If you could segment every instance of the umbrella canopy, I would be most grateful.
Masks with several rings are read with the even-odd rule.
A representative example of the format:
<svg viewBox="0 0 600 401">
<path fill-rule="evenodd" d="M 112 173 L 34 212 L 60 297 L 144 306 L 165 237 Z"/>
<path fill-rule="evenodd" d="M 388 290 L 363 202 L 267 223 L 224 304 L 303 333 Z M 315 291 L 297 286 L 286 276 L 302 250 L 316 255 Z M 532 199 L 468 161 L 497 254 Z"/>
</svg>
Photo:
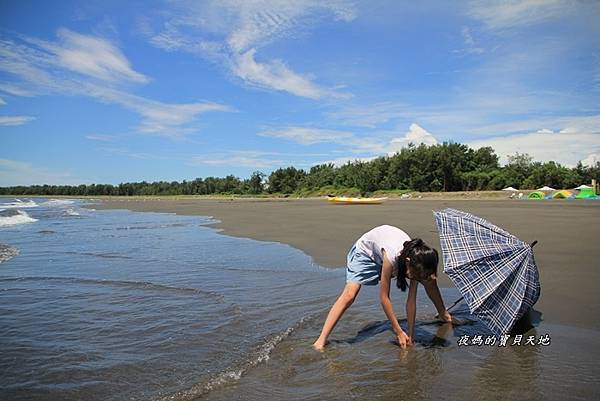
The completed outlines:
<svg viewBox="0 0 600 401">
<path fill-rule="evenodd" d="M 471 313 L 477 316 L 496 334 L 508 333 L 518 319 L 522 317 L 538 300 L 540 293 L 539 277 L 531 246 L 491 223 L 474 215 L 458 210 L 448 208 L 434 213 L 440 239 L 444 263 L 444 271 L 459 289 L 470 309 Z"/>
<path fill-rule="evenodd" d="M 581 185 L 573 189 L 578 190 L 586 189 L 590 189 L 593 187 L 584 184 L 582 185 Z"/>
<path fill-rule="evenodd" d="M 537 189 L 537 191 L 554 191 L 555 189 L 548 186 L 544 186 L 542 187 Z"/>
<path fill-rule="evenodd" d="M 512 191 L 516 192 L 519 191 L 511 186 L 503 189 L 501 190 L 503 191 Z"/>
</svg>

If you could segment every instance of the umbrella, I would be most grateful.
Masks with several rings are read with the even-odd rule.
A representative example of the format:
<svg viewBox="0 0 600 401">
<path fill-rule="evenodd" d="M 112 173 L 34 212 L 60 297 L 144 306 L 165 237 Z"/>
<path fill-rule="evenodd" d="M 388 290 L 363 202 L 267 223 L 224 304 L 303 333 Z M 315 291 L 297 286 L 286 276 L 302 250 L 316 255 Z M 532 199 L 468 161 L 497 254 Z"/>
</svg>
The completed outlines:
<svg viewBox="0 0 600 401">
<path fill-rule="evenodd" d="M 440 239 L 444 263 L 444 271 L 458 288 L 473 314 L 478 317 L 496 334 L 508 333 L 518 319 L 522 317 L 538 300 L 540 293 L 539 276 L 533 255 L 532 247 L 536 242 L 531 246 L 515 237 L 504 230 L 477 216 L 458 210 L 448 208 L 434 213 Z"/>
<path fill-rule="evenodd" d="M 544 186 L 542 187 L 537 189 L 537 191 L 554 191 L 555 189 L 548 186 Z"/>
<path fill-rule="evenodd" d="M 584 184 L 579 186 L 573 189 L 577 190 L 586 189 L 590 189 L 593 187 Z"/>
<path fill-rule="evenodd" d="M 519 191 L 511 186 L 508 187 L 501 190 L 504 191 L 511 191 L 515 192 Z"/>
</svg>

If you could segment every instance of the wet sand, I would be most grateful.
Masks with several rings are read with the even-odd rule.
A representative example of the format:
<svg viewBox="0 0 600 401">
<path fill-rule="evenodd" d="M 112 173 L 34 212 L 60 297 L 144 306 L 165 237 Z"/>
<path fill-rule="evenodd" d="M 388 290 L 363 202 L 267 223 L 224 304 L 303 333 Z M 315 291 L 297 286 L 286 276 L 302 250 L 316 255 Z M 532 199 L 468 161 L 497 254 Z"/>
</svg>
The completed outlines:
<svg viewBox="0 0 600 401">
<path fill-rule="evenodd" d="M 99 209 L 120 209 L 211 216 L 221 222 L 214 225 L 228 235 L 285 243 L 302 250 L 313 258 L 317 264 L 327 267 L 344 267 L 347 250 L 361 234 L 380 224 L 391 224 L 402 228 L 414 237 L 418 236 L 440 249 L 432 211 L 450 207 L 466 211 L 487 219 L 527 242 L 538 240 L 535 251 L 543 292 L 535 308 L 542 313 L 542 319 L 553 323 L 577 326 L 600 331 L 600 322 L 596 318 L 600 313 L 600 291 L 596 288 L 600 282 L 600 256 L 598 249 L 600 234 L 600 201 L 438 200 L 401 200 L 391 199 L 381 205 L 333 205 L 322 199 L 194 199 L 176 200 L 172 199 L 131 199 L 103 200 L 93 207 Z M 440 271 L 439 286 L 454 287 L 447 276 Z"/>
</svg>

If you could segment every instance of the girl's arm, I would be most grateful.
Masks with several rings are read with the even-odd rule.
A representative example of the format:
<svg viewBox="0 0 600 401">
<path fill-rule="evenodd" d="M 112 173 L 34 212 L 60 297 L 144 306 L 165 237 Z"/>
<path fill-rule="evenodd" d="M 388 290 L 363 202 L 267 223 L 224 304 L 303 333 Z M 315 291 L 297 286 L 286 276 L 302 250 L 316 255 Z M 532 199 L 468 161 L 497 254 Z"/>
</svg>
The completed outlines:
<svg viewBox="0 0 600 401">
<path fill-rule="evenodd" d="M 428 297 L 430 298 L 437 310 L 440 318 L 441 319 L 446 322 L 452 322 L 452 317 L 445 307 L 436 279 L 431 279 L 422 281 L 427 293 Z"/>
<path fill-rule="evenodd" d="M 418 281 L 410 279 L 409 291 L 406 304 L 406 309 L 408 325 L 408 335 L 412 342 L 414 338 L 414 331 L 416 316 L 416 299 L 417 295 Z"/>
<path fill-rule="evenodd" d="M 403 348 L 410 344 L 410 339 L 402 329 L 399 324 L 392 305 L 389 294 L 390 292 L 390 287 L 392 272 L 392 266 L 387 257 L 384 250 L 383 257 L 383 262 L 380 286 L 380 302 L 385 313 L 391 324 L 392 328 L 398 339 L 400 346 Z"/>
</svg>

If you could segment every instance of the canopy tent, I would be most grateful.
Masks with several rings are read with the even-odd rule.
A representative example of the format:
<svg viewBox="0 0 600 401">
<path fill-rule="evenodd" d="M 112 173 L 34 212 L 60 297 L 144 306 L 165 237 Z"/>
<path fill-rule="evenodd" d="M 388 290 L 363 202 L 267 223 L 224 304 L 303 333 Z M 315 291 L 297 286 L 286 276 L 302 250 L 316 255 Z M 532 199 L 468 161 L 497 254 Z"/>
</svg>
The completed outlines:
<svg viewBox="0 0 600 401">
<path fill-rule="evenodd" d="M 543 187 L 537 189 L 537 191 L 554 191 L 555 189 L 551 187 L 547 186 L 543 186 Z"/>
<path fill-rule="evenodd" d="M 552 197 L 554 199 L 564 199 L 571 198 L 573 197 L 573 193 L 569 191 L 565 190 L 561 190 L 553 194 Z"/>
<path fill-rule="evenodd" d="M 579 186 L 575 188 L 574 189 L 574 190 L 591 189 L 592 187 L 584 184 Z"/>
<path fill-rule="evenodd" d="M 533 191 L 535 192 L 531 192 L 528 196 L 528 199 L 535 200 L 539 200 L 544 199 L 545 195 L 543 192 L 537 191 Z"/>
<path fill-rule="evenodd" d="M 511 186 L 503 189 L 501 190 L 503 191 L 507 191 L 516 192 L 519 191 Z"/>
<path fill-rule="evenodd" d="M 596 198 L 596 194 L 593 188 L 584 188 L 580 190 L 580 191 L 576 196 L 577 199 L 585 199 Z"/>
</svg>

